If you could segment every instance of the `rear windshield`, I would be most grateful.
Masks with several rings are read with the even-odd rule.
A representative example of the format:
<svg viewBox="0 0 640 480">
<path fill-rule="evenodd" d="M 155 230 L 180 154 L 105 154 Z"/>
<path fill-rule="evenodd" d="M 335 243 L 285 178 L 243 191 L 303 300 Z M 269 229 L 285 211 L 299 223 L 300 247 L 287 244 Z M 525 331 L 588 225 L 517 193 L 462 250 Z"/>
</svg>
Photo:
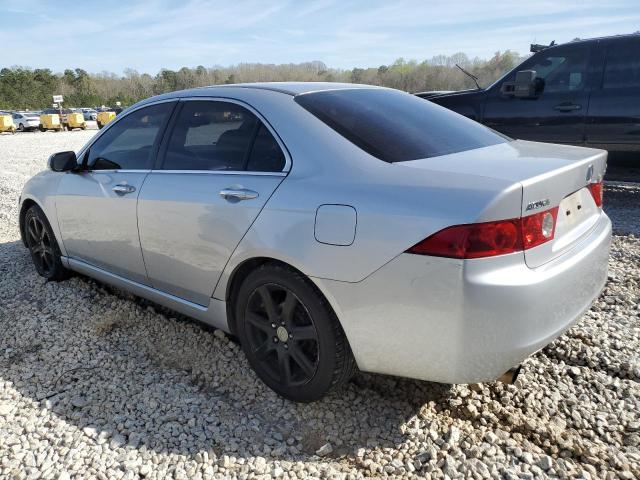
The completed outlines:
<svg viewBox="0 0 640 480">
<path fill-rule="evenodd" d="M 507 137 L 501 135 L 474 121 L 413 95 L 390 89 L 342 89 L 302 94 L 295 97 L 295 101 L 341 135 L 371 155 L 390 163 L 433 157 L 489 146 L 510 141 Z"/>
</svg>

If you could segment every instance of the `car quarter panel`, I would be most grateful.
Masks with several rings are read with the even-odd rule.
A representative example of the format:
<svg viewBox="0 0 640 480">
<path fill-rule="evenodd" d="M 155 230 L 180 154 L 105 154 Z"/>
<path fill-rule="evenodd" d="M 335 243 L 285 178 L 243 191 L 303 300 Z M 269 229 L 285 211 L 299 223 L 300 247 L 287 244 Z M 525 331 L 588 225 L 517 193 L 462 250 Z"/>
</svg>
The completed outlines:
<svg viewBox="0 0 640 480">
<path fill-rule="evenodd" d="M 406 254 L 401 255 L 361 282 L 351 283 L 322 279 L 313 279 L 337 312 L 361 370 L 448 383 L 471 383 L 493 380 L 557 337 L 574 323 L 598 295 L 605 284 L 611 235 L 611 223 L 603 212 L 596 227 L 572 249 L 550 263 L 535 269 L 527 268 L 519 253 L 483 259 L 461 260 Z"/>
</svg>

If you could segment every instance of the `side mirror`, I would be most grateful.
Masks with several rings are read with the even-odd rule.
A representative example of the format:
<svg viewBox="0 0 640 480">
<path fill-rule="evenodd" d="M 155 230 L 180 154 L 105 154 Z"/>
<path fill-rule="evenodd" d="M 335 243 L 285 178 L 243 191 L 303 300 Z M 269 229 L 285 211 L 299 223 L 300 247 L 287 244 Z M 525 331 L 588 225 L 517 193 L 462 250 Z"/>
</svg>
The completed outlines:
<svg viewBox="0 0 640 480">
<path fill-rule="evenodd" d="M 59 172 L 64 172 L 73 170 L 78 167 L 77 160 L 75 152 L 71 151 L 65 151 L 63 152 L 59 152 L 54 154 L 49 157 L 49 167 L 52 171 Z"/>
<path fill-rule="evenodd" d="M 512 96 L 518 98 L 534 98 L 539 94 L 542 89 L 542 82 L 536 78 L 536 70 L 524 70 L 516 72 L 515 78 L 513 82 L 504 82 L 502 85 L 500 90 L 502 94 Z"/>
</svg>

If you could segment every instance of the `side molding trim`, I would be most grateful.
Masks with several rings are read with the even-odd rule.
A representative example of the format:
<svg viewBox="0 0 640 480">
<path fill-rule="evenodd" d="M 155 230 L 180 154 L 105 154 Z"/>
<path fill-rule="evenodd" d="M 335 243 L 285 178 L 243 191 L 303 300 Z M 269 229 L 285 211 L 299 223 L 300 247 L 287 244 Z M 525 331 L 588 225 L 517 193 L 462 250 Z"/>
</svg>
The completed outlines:
<svg viewBox="0 0 640 480">
<path fill-rule="evenodd" d="M 228 332 L 228 327 L 225 301 L 211 298 L 209 306 L 205 307 L 178 297 L 111 273 L 80 260 L 68 257 L 61 257 L 62 263 L 68 268 L 77 272 L 122 289 L 176 311 L 187 316 L 194 318 L 215 328 L 221 329 Z"/>
</svg>

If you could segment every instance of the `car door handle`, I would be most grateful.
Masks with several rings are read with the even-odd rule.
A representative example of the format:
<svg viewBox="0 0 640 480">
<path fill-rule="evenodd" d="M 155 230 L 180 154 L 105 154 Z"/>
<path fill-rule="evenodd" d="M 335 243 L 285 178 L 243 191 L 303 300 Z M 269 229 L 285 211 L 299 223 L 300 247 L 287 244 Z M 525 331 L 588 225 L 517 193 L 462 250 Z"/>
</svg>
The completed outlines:
<svg viewBox="0 0 640 480">
<path fill-rule="evenodd" d="M 126 184 L 118 184 L 114 186 L 112 190 L 117 194 L 121 196 L 130 193 L 134 192 L 136 189 L 134 186 Z"/>
<path fill-rule="evenodd" d="M 229 199 L 244 200 L 254 199 L 259 196 L 258 192 L 243 188 L 225 188 L 218 193 L 223 198 L 229 200 Z"/>
<path fill-rule="evenodd" d="M 578 104 L 574 104 L 569 102 L 565 102 L 554 106 L 554 109 L 559 111 L 562 112 L 567 112 L 572 111 L 579 110 L 583 107 L 582 106 Z"/>
</svg>

